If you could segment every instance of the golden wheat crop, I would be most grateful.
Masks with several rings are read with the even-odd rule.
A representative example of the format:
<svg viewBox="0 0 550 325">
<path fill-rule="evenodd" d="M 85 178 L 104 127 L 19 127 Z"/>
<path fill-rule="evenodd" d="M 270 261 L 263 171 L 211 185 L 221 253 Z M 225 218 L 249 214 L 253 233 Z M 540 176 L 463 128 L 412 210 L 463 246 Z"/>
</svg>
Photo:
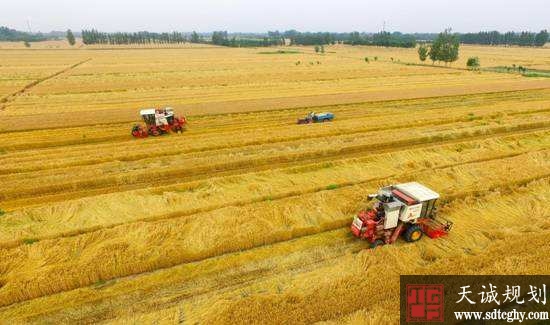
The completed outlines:
<svg viewBox="0 0 550 325">
<path fill-rule="evenodd" d="M 0 43 L 0 323 L 263 323 L 397 323 L 399 306 L 399 274 L 451 274 L 455 273 L 520 274 L 550 273 L 548 261 L 550 162 L 550 82 L 544 78 L 528 78 L 515 74 L 467 71 L 462 67 L 467 56 L 479 56 L 484 66 L 522 65 L 541 69 L 550 68 L 549 50 L 463 46 L 460 60 L 449 67 L 419 65 L 415 50 L 333 45 L 322 55 L 305 46 L 289 48 L 299 53 L 264 54 L 264 49 L 185 45 L 173 47 L 85 46 L 61 50 L 55 42 L 25 48 Z M 442 194 L 440 214 L 456 223 L 449 237 L 410 244 L 400 241 L 393 245 L 372 250 L 349 234 L 348 226 L 354 214 L 368 205 L 365 195 L 388 183 L 420 181 Z M 141 107 L 169 105 L 190 118 L 185 134 L 134 140 L 129 133 Z M 332 111 L 337 117 L 332 123 L 296 125 L 296 119 L 309 111 Z M 529 249 L 522 241 L 529 232 Z"/>
</svg>

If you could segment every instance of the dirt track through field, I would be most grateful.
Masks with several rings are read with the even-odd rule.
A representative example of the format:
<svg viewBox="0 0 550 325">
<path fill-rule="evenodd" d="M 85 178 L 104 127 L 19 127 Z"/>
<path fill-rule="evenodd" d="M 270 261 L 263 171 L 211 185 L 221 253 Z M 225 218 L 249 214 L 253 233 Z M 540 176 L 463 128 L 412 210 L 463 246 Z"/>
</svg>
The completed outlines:
<svg viewBox="0 0 550 325">
<path fill-rule="evenodd" d="M 9 103 L 9 102 L 14 100 L 18 96 L 23 95 L 23 94 L 41 83 L 56 77 L 73 69 L 83 64 L 92 60 L 92 58 L 88 58 L 88 59 L 78 62 L 68 67 L 42 78 L 40 78 L 26 85 L 19 90 L 0 99 L 0 111 L 4 110 Z"/>
</svg>

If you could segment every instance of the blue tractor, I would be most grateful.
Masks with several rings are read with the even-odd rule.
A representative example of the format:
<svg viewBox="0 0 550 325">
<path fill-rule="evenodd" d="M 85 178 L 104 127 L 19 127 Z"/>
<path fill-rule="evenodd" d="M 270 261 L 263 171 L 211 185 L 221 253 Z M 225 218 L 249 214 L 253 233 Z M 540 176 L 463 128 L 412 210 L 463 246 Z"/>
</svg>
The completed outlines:
<svg viewBox="0 0 550 325">
<path fill-rule="evenodd" d="M 329 112 L 320 113 L 310 112 L 306 117 L 302 119 L 298 119 L 297 124 L 307 124 L 312 123 L 325 122 L 332 121 L 334 118 L 334 114 Z"/>
</svg>

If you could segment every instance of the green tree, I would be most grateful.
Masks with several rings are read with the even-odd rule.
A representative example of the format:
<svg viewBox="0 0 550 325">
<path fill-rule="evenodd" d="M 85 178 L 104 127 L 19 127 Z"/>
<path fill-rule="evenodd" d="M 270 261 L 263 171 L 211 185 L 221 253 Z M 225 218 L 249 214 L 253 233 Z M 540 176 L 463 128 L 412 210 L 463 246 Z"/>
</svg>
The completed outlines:
<svg viewBox="0 0 550 325">
<path fill-rule="evenodd" d="M 429 54 L 431 61 L 442 61 L 446 63 L 450 63 L 455 61 L 458 59 L 459 49 L 459 39 L 457 35 L 451 33 L 451 29 L 446 29 L 444 32 L 440 33 L 433 43 L 430 49 Z"/>
<path fill-rule="evenodd" d="M 72 29 L 68 29 L 66 33 L 66 37 L 68 42 L 71 46 L 74 46 L 75 44 L 75 38 L 71 30 Z"/>
<path fill-rule="evenodd" d="M 535 41 L 534 41 L 536 46 L 544 46 L 548 40 L 549 38 L 549 34 L 547 30 L 542 30 L 541 32 L 537 33 L 535 37 Z"/>
<path fill-rule="evenodd" d="M 479 58 L 477 57 L 469 57 L 466 64 L 469 69 L 475 70 L 479 69 L 480 65 Z"/>
<path fill-rule="evenodd" d="M 191 43 L 200 43 L 200 38 L 199 34 L 195 31 L 193 31 L 191 35 Z"/>
<path fill-rule="evenodd" d="M 418 52 L 419 58 L 421 61 L 425 61 L 427 59 L 428 55 L 428 48 L 426 46 L 422 45 L 418 48 Z"/>
<path fill-rule="evenodd" d="M 323 45 L 321 45 L 320 48 L 320 53 L 324 53 L 323 54 L 325 53 L 325 49 Z"/>
<path fill-rule="evenodd" d="M 320 48 L 317 44 L 314 48 L 315 52 L 318 53 L 319 53 L 320 49 Z"/>
<path fill-rule="evenodd" d="M 436 41 L 434 41 L 434 42 L 430 47 L 428 51 L 428 55 L 433 64 L 437 61 L 439 60 L 439 55 L 438 51 L 439 47 L 440 46 L 436 45 Z"/>
<path fill-rule="evenodd" d="M 31 43 L 30 45 L 29 41 L 25 40 L 24 42 L 24 46 L 28 48 L 32 47 L 31 46 Z"/>
</svg>

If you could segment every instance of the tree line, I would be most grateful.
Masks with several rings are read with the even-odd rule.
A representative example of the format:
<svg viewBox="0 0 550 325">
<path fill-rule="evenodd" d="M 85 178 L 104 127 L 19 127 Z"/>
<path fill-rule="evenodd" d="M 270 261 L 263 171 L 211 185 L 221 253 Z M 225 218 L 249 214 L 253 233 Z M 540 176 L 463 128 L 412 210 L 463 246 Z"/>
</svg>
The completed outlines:
<svg viewBox="0 0 550 325">
<path fill-rule="evenodd" d="M 113 32 L 115 33 L 100 32 L 94 29 L 89 30 L 82 30 L 81 35 L 83 43 L 88 45 L 93 44 L 108 44 L 112 45 L 125 44 L 160 44 L 185 43 L 190 41 L 187 36 L 180 32 L 163 33 L 159 33 L 143 31 L 130 33 L 126 32 Z"/>
<path fill-rule="evenodd" d="M 107 44 L 111 45 L 124 44 L 162 44 L 197 43 L 211 43 L 217 45 L 233 47 L 255 47 L 276 45 L 280 45 L 284 44 L 284 40 L 280 35 L 268 33 L 268 36 L 258 37 L 238 37 L 234 35 L 229 35 L 227 31 L 215 31 L 210 35 L 200 34 L 194 31 L 190 33 L 173 32 L 169 33 L 157 33 L 144 31 L 131 33 L 123 32 L 108 33 L 92 29 L 90 30 L 82 30 L 82 40 L 84 44 Z M 69 40 L 69 33 L 67 33 L 68 38 Z"/>
<path fill-rule="evenodd" d="M 403 34 L 399 32 L 394 32 L 392 33 L 384 31 L 377 33 L 361 33 L 356 31 L 348 33 L 313 32 L 299 32 L 295 30 L 290 30 L 282 33 L 283 37 L 290 40 L 290 45 L 324 45 L 340 43 L 354 45 L 368 45 L 394 47 L 416 47 L 416 39 L 411 34 Z"/>
<path fill-rule="evenodd" d="M 475 33 L 470 33 L 460 34 L 460 42 L 466 44 L 498 45 L 532 46 L 543 46 L 549 41 L 549 34 L 547 30 L 543 30 L 538 33 L 524 31 L 519 33 L 511 32 L 501 33 L 497 31 L 486 31 Z"/>
<path fill-rule="evenodd" d="M 76 32 L 76 36 L 81 36 L 84 44 L 168 44 L 189 42 L 194 43 L 212 43 L 218 45 L 234 47 L 256 47 L 289 44 L 294 45 L 317 46 L 340 43 L 354 45 L 368 45 L 392 47 L 415 47 L 417 43 L 433 42 L 439 35 L 432 33 L 423 33 L 405 34 L 398 32 L 361 33 L 356 31 L 347 33 L 319 32 L 301 32 L 294 30 L 280 31 L 270 31 L 266 33 L 229 33 L 225 31 L 216 31 L 212 33 L 184 33 L 175 31 L 170 33 L 160 33 L 144 31 L 136 32 L 120 32 L 108 33 L 92 29 L 82 31 L 80 35 Z M 542 46 L 550 40 L 548 30 L 543 30 L 537 33 L 524 31 L 501 33 L 497 31 L 484 31 L 476 33 L 455 33 L 460 43 L 467 44 L 495 45 Z M 28 33 L 5 27 L 0 27 L 0 41 L 19 41 L 34 42 L 52 39 L 59 39 L 63 32 L 37 33 Z M 67 30 L 66 36 L 70 43 L 74 44 L 72 39 L 75 35 Z"/>
<path fill-rule="evenodd" d="M 288 41 L 288 45 L 324 45 L 340 43 L 355 45 L 370 45 L 394 47 L 416 47 L 416 39 L 411 35 L 396 32 L 392 33 L 386 32 L 371 34 L 355 32 L 349 33 L 307 32 L 300 32 L 293 30 L 283 32 L 275 31 L 270 31 L 265 34 L 254 34 L 240 35 L 230 34 L 226 31 L 214 31 L 210 35 L 196 33 L 186 34 L 179 32 L 166 33 L 138 32 L 129 33 L 121 32 L 112 33 L 100 32 L 92 28 L 91 30 L 82 30 L 81 35 L 84 44 L 167 44 L 191 42 L 192 43 L 211 43 L 217 45 L 232 47 L 255 47 L 284 45 Z"/>
<path fill-rule="evenodd" d="M 284 38 L 277 32 L 268 32 L 268 36 L 254 36 L 254 35 L 247 37 L 238 37 L 234 35 L 230 37 L 227 31 L 214 31 L 211 36 L 211 43 L 217 45 L 232 47 L 264 47 L 278 45 L 284 45 Z"/>
<path fill-rule="evenodd" d="M 389 32 L 383 31 L 378 33 L 372 34 L 361 34 L 357 32 L 352 32 L 347 40 L 343 40 L 345 44 L 358 45 L 369 45 L 391 47 L 397 47 L 412 48 L 416 47 L 416 39 L 411 35 L 407 34 L 403 34 L 399 32 L 395 32 L 391 33 Z"/>
<path fill-rule="evenodd" d="M 16 41 L 35 42 L 47 40 L 47 37 L 40 33 L 32 33 L 34 34 L 18 31 L 4 26 L 0 26 L 0 41 Z"/>
</svg>

